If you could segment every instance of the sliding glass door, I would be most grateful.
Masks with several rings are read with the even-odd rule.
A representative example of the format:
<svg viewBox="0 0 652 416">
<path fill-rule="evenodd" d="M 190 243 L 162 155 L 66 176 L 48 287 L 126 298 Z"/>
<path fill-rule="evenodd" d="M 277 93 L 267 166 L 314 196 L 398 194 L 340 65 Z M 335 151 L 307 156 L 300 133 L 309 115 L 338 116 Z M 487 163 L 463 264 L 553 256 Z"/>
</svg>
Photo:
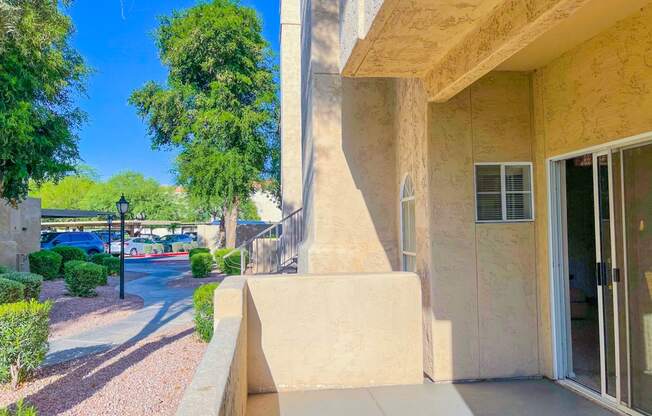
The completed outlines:
<svg viewBox="0 0 652 416">
<path fill-rule="evenodd" d="M 622 176 L 624 223 L 624 230 L 626 269 L 629 350 L 625 351 L 629 357 L 630 378 L 627 382 L 631 392 L 627 398 L 632 408 L 647 414 L 652 414 L 652 144 L 622 150 Z"/>
</svg>

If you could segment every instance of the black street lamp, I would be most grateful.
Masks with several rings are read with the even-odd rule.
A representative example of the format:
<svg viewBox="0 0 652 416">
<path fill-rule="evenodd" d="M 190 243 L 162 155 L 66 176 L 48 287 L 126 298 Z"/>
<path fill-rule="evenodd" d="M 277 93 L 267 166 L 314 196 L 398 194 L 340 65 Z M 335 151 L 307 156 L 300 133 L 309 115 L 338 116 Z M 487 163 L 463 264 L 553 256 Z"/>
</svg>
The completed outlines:
<svg viewBox="0 0 652 416">
<path fill-rule="evenodd" d="M 121 236 L 120 267 L 120 293 L 119 295 L 120 299 L 124 299 L 124 248 L 125 220 L 125 216 L 129 208 L 129 204 L 125 197 L 123 193 L 121 197 L 116 204 L 117 210 L 120 216 L 121 224 Z"/>
</svg>

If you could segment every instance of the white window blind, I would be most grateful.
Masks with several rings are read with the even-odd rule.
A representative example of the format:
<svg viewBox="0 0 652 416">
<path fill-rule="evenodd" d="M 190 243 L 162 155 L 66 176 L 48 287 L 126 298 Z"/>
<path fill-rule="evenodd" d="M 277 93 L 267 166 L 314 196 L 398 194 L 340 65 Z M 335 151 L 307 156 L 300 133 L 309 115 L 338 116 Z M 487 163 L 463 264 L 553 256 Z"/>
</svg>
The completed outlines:
<svg viewBox="0 0 652 416">
<path fill-rule="evenodd" d="M 476 214 L 478 222 L 515 221 L 525 221 L 533 219 L 532 185 L 532 165 L 528 163 L 517 163 L 513 164 L 479 164 L 475 166 L 476 200 Z"/>
</svg>

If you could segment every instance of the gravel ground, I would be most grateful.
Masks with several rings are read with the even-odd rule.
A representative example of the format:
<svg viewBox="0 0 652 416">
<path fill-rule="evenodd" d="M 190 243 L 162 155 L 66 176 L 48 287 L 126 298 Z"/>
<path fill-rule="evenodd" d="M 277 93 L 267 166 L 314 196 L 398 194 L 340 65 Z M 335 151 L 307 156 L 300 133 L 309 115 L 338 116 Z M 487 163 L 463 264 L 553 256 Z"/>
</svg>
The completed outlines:
<svg viewBox="0 0 652 416">
<path fill-rule="evenodd" d="M 218 271 L 213 271 L 208 277 L 204 278 L 194 278 L 191 272 L 187 272 L 181 275 L 181 277 L 173 280 L 170 280 L 167 284 L 168 287 L 173 288 L 195 288 L 207 283 L 216 282 L 221 282 L 227 277 L 225 274 Z"/>
<path fill-rule="evenodd" d="M 60 415 L 76 416 L 115 415 L 135 416 L 168 415 L 174 414 L 183 394 L 185 387 L 189 384 L 207 345 L 198 340 L 194 334 L 191 326 L 171 328 L 167 331 L 136 342 L 129 342 L 100 354 L 92 355 L 70 362 L 40 369 L 36 374 L 34 381 L 25 383 L 15 392 L 7 386 L 0 386 L 0 408 L 13 403 L 22 398 L 38 408 L 39 416 Z"/>
<path fill-rule="evenodd" d="M 109 286 L 97 287 L 98 296 L 89 298 L 72 297 L 67 295 L 64 280 L 44 281 L 40 300 L 51 299 L 54 303 L 50 315 L 50 339 L 55 339 L 60 337 L 67 336 L 110 323 L 128 316 L 135 311 L 143 307 L 143 300 L 138 296 L 126 294 L 125 299 L 121 301 L 115 288 L 119 283 L 119 279 L 115 277 L 109 277 Z M 133 280 L 145 276 L 145 273 L 125 273 L 125 280 Z"/>
</svg>

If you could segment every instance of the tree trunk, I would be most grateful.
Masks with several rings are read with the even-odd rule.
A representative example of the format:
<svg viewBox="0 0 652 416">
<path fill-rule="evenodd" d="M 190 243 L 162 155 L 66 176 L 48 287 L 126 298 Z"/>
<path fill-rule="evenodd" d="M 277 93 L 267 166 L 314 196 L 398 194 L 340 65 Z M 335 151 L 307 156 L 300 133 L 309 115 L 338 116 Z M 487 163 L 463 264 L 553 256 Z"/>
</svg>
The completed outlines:
<svg viewBox="0 0 652 416">
<path fill-rule="evenodd" d="M 233 203 L 230 208 L 227 208 L 224 216 L 225 240 L 225 246 L 228 248 L 235 248 L 236 244 L 236 237 L 238 214 L 238 203 Z"/>
</svg>

